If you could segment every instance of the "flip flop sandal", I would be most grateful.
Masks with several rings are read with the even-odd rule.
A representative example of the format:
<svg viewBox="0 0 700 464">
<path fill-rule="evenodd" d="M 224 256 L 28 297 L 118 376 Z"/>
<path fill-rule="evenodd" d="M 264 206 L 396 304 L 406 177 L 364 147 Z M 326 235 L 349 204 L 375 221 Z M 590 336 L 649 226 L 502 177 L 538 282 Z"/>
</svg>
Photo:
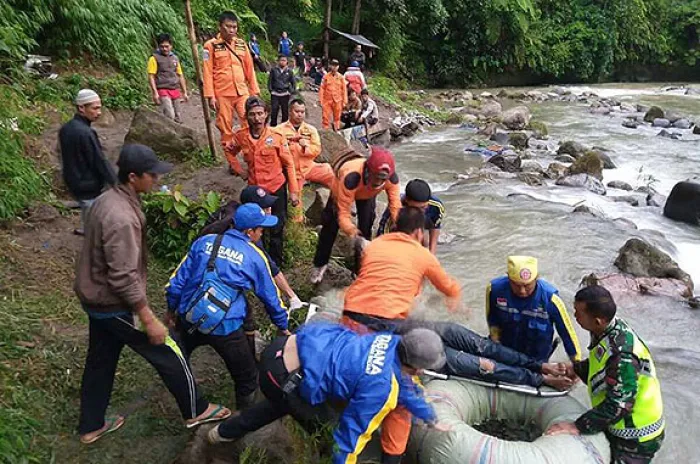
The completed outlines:
<svg viewBox="0 0 700 464">
<path fill-rule="evenodd" d="M 217 415 L 226 408 L 222 405 L 218 405 L 213 411 L 203 418 L 191 423 L 186 423 L 186 428 L 190 429 L 196 427 L 205 423 L 212 422 L 221 421 L 226 419 L 231 416 L 231 411 L 227 410 L 228 412 L 221 416 Z"/>
<path fill-rule="evenodd" d="M 104 431 L 97 435 L 89 439 L 85 439 L 81 438 L 80 442 L 84 444 L 89 444 L 93 443 L 97 441 L 105 435 L 109 433 L 117 430 L 123 426 L 125 422 L 125 418 L 121 416 L 106 418 L 105 422 L 108 427 Z"/>
</svg>

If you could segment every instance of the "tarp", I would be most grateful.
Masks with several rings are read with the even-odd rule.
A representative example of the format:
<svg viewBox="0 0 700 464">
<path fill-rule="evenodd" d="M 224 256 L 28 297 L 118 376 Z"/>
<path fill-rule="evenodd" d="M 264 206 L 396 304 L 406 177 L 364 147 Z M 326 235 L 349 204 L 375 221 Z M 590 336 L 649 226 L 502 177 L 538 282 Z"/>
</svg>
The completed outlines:
<svg viewBox="0 0 700 464">
<path fill-rule="evenodd" d="M 369 48 L 377 49 L 381 48 L 363 36 L 361 35 L 355 35 L 347 33 L 331 28 L 328 29 L 339 35 L 353 42 Z"/>
</svg>

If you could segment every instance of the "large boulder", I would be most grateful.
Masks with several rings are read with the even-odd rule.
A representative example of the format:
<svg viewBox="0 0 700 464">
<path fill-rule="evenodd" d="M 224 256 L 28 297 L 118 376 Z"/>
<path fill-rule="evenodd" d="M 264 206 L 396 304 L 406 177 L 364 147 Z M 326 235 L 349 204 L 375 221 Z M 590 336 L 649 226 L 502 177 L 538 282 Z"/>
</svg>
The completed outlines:
<svg viewBox="0 0 700 464">
<path fill-rule="evenodd" d="M 495 155 L 488 159 L 488 163 L 492 164 L 496 166 L 503 171 L 513 173 L 520 171 L 522 160 L 519 156 L 512 156 L 500 154 L 499 155 Z"/>
<path fill-rule="evenodd" d="M 620 249 L 619 254 L 614 264 L 622 271 L 637 277 L 669 278 L 680 280 L 687 286 L 688 292 L 688 296 L 692 296 L 694 285 L 689 274 L 682 270 L 674 260 L 668 255 L 662 251 L 648 243 L 638 238 L 632 238 L 626 242 L 624 246 Z"/>
<path fill-rule="evenodd" d="M 321 145 L 322 149 L 321 153 L 316 160 L 318 162 L 331 162 L 335 154 L 347 149 L 349 146 L 347 141 L 341 133 L 330 130 L 320 129 L 319 133 L 321 140 Z"/>
<path fill-rule="evenodd" d="M 530 122 L 531 118 L 531 114 L 529 108 L 525 106 L 517 106 L 504 112 L 502 116 L 502 122 L 505 126 L 507 128 L 511 130 L 522 130 L 526 128 Z"/>
<path fill-rule="evenodd" d="M 623 127 L 632 129 L 636 129 L 642 124 L 634 119 L 625 119 L 622 123 Z"/>
<path fill-rule="evenodd" d="M 684 129 L 686 130 L 691 128 L 692 124 L 689 120 L 685 118 L 681 118 L 673 123 L 673 127 L 676 128 L 680 129 Z"/>
<path fill-rule="evenodd" d="M 660 118 L 664 118 L 664 112 L 660 107 L 656 106 L 653 106 L 647 110 L 644 116 L 644 121 L 650 123 L 651 123 L 656 119 Z"/>
<path fill-rule="evenodd" d="M 600 180 L 587 174 L 576 174 L 560 178 L 556 181 L 556 185 L 571 187 L 578 187 L 585 188 L 594 193 L 601 195 L 605 195 L 606 191 L 605 187 Z"/>
<path fill-rule="evenodd" d="M 608 153 L 604 148 L 597 147 L 593 147 L 592 151 L 594 151 L 600 158 L 603 162 L 603 169 L 613 169 L 617 168 L 617 167 Z"/>
<path fill-rule="evenodd" d="M 107 108 L 106 107 L 102 107 L 100 116 L 92 125 L 99 128 L 107 128 L 112 126 L 115 124 L 116 120 L 114 113 Z"/>
<path fill-rule="evenodd" d="M 517 149 L 524 149 L 528 147 L 528 143 L 529 137 L 526 133 L 522 132 L 513 132 L 508 135 L 508 143 Z"/>
<path fill-rule="evenodd" d="M 623 181 L 618 180 L 614 180 L 609 182 L 608 181 L 607 187 L 613 188 L 616 189 L 628 191 L 632 191 L 633 187 L 628 183 Z"/>
<path fill-rule="evenodd" d="M 161 114 L 146 108 L 140 108 L 134 115 L 130 129 L 124 140 L 124 144 L 135 143 L 142 144 L 150 147 L 158 154 L 166 158 L 178 161 L 186 161 L 193 153 L 206 147 L 206 139 L 200 132 L 177 123 Z"/>
<path fill-rule="evenodd" d="M 586 150 L 585 146 L 578 142 L 569 140 L 561 143 L 557 152 L 560 155 L 566 154 L 571 156 L 577 158 L 584 154 Z"/>
<path fill-rule="evenodd" d="M 597 285 L 603 286 L 612 293 L 616 300 L 628 293 L 638 293 L 642 295 L 647 295 L 669 297 L 678 299 L 688 297 L 688 290 L 685 283 L 677 279 L 644 277 L 633 277 L 629 275 L 616 273 L 610 274 L 594 274 L 583 277 L 582 283 L 584 286 Z"/>
<path fill-rule="evenodd" d="M 700 184 L 688 181 L 684 181 L 676 184 L 673 188 L 666 202 L 664 209 L 664 215 L 671 219 L 684 222 L 695 225 L 700 225 Z"/>
<path fill-rule="evenodd" d="M 496 101 L 491 100 L 487 100 L 483 102 L 480 110 L 480 114 L 483 118 L 488 119 L 493 119 L 500 118 L 502 114 L 502 107 L 500 103 Z"/>
<path fill-rule="evenodd" d="M 603 180 L 603 175 L 602 175 L 604 163 L 600 156 L 599 152 L 590 150 L 576 160 L 569 169 L 571 174 L 587 174 L 594 177 L 599 180 Z"/>
<path fill-rule="evenodd" d="M 561 163 L 557 162 L 551 162 L 547 168 L 545 175 L 550 179 L 556 180 L 569 174 L 568 167 Z"/>
<path fill-rule="evenodd" d="M 530 159 L 525 159 L 521 161 L 521 171 L 524 172 L 531 173 L 544 174 L 545 170 L 540 163 L 534 160 Z"/>
<path fill-rule="evenodd" d="M 305 212 L 306 222 L 308 226 L 315 227 L 322 224 L 322 213 L 329 198 L 329 193 L 327 189 L 319 189 L 314 192 L 314 198 L 312 202 Z"/>
</svg>

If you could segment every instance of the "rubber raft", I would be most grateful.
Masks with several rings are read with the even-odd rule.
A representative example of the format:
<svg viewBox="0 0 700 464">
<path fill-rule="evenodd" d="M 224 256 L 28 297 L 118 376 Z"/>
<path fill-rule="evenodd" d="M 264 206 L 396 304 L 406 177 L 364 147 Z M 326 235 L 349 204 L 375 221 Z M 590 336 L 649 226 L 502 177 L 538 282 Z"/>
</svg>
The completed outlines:
<svg viewBox="0 0 700 464">
<path fill-rule="evenodd" d="M 580 436 L 567 435 L 541 436 L 533 442 L 522 442 L 508 441 L 484 434 L 470 426 L 492 419 L 501 420 L 522 425 L 531 423 L 543 432 L 556 423 L 576 419 L 589 408 L 571 395 L 553 398 L 540 398 L 481 386 L 455 380 L 433 380 L 426 384 L 426 395 L 431 400 L 437 414 L 439 421 L 452 427 L 451 432 L 441 432 L 423 427 L 413 427 L 408 453 L 412 463 L 428 464 L 608 464 L 610 460 L 609 443 L 603 434 Z"/>
</svg>

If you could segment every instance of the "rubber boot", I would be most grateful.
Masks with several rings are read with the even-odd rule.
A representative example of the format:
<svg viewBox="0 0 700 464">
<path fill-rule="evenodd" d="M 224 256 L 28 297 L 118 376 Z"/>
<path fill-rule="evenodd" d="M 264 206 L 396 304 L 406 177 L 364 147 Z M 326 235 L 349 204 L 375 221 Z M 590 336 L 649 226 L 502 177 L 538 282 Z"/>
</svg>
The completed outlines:
<svg viewBox="0 0 700 464">
<path fill-rule="evenodd" d="M 382 455 L 381 464 L 400 464 L 402 461 L 403 455 L 391 455 L 386 453 L 382 453 Z"/>
<path fill-rule="evenodd" d="M 236 409 L 240 411 L 241 410 L 246 409 L 256 403 L 256 392 L 255 392 L 243 397 L 236 397 Z"/>
</svg>

